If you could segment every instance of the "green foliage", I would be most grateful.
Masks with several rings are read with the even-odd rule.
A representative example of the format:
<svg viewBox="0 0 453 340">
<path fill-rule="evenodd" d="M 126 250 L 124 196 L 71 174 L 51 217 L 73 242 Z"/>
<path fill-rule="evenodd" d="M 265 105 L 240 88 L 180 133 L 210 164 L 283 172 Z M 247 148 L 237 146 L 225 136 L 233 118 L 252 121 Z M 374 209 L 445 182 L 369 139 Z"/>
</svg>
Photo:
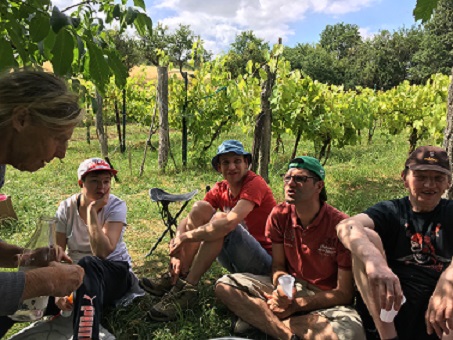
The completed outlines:
<svg viewBox="0 0 453 340">
<path fill-rule="evenodd" d="M 252 31 L 244 31 L 235 36 L 235 40 L 231 45 L 230 51 L 226 54 L 225 66 L 231 74 L 231 78 L 236 78 L 240 75 L 248 73 L 254 74 L 254 71 L 258 69 L 263 64 L 266 62 L 266 55 L 269 55 L 269 44 L 262 39 L 256 37 Z M 252 71 L 246 69 L 247 63 L 252 60 Z"/>
<path fill-rule="evenodd" d="M 425 22 L 429 20 L 431 16 L 439 1 L 440 0 L 417 0 L 416 6 L 414 9 L 413 13 L 415 20 L 420 20 L 423 22 Z"/>
<path fill-rule="evenodd" d="M 168 32 L 168 27 L 164 26 L 159 22 L 154 29 L 152 35 L 146 35 L 141 37 L 138 43 L 138 47 L 143 56 L 144 60 L 149 63 L 156 66 L 168 66 L 170 61 L 178 67 L 182 73 L 182 67 L 193 66 L 203 60 L 210 60 L 211 54 L 204 49 L 203 42 L 195 36 L 189 25 L 181 25 L 172 33 Z M 195 49 L 198 54 L 193 56 L 194 45 L 197 45 Z M 192 63 L 188 62 L 192 59 Z"/>
<path fill-rule="evenodd" d="M 344 82 L 346 88 L 352 88 L 359 86 L 387 90 L 399 84 L 404 80 L 409 80 L 414 81 L 414 76 L 410 71 L 414 55 L 420 50 L 420 46 L 423 39 L 424 33 L 420 27 L 413 27 L 409 29 L 401 29 L 397 30 L 392 33 L 386 30 L 381 31 L 371 39 L 367 40 L 361 44 L 357 46 L 350 52 L 349 56 L 341 61 L 341 65 L 345 71 Z"/>
<path fill-rule="evenodd" d="M 346 24 L 342 22 L 334 25 L 327 25 L 325 29 L 321 32 L 320 37 L 320 45 L 328 51 L 336 54 L 337 59 L 341 59 L 347 56 L 351 50 L 362 42 L 358 26 L 353 24 Z"/>
<path fill-rule="evenodd" d="M 420 49 L 414 56 L 412 66 L 410 71 L 413 75 L 414 80 L 418 83 L 423 83 L 427 81 L 431 75 L 437 73 L 450 74 L 453 66 L 452 56 L 453 52 L 453 0 L 440 0 L 430 20 L 425 25 L 425 34 L 421 44 Z"/>
<path fill-rule="evenodd" d="M 326 83 L 339 85 L 343 82 L 342 66 L 336 58 L 336 53 L 328 51 L 320 45 L 298 44 L 293 48 L 286 47 L 284 51 L 283 55 L 291 64 L 292 69 L 299 69 L 305 74 L 323 83 Z"/>
<path fill-rule="evenodd" d="M 0 1 L 0 71 L 19 66 L 41 66 L 46 61 L 50 61 L 56 74 L 67 77 L 80 74 L 84 79 L 92 81 L 103 94 L 111 76 L 115 76 L 116 84 L 121 87 L 125 86 L 127 74 L 127 68 L 116 61 L 120 59 L 109 36 L 104 32 L 105 24 L 118 24 L 119 33 L 123 32 L 128 26 L 134 26 L 139 34 L 147 35 L 152 33 L 152 27 L 151 20 L 146 14 L 143 0 L 134 0 L 135 6 L 126 7 L 122 4 L 115 4 L 115 0 L 95 0 L 83 1 L 66 9 L 61 10 L 50 1 Z M 108 55 L 110 62 L 104 60 Z M 67 14 L 71 8 L 71 13 Z"/>
</svg>

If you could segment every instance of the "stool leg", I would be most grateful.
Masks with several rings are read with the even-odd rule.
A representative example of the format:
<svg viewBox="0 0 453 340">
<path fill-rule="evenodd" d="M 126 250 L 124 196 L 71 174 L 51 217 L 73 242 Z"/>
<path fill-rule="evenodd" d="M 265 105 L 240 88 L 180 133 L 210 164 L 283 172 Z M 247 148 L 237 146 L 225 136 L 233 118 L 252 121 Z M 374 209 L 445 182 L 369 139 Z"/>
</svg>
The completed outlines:
<svg viewBox="0 0 453 340">
<path fill-rule="evenodd" d="M 146 257 L 150 256 L 155 249 L 156 249 L 158 245 L 162 240 L 168 231 L 170 231 L 170 236 L 172 231 L 171 228 L 171 226 L 169 226 L 161 235 L 158 239 L 154 245 L 151 249 L 145 256 Z"/>
</svg>

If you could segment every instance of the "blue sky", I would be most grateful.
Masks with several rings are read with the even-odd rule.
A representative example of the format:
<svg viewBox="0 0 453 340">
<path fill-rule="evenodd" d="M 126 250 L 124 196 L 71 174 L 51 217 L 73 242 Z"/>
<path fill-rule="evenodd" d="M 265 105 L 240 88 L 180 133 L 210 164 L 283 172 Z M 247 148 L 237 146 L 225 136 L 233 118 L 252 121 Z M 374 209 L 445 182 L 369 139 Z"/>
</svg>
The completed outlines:
<svg viewBox="0 0 453 340">
<path fill-rule="evenodd" d="M 300 42 L 315 43 L 319 41 L 319 35 L 326 25 L 331 25 L 341 22 L 358 25 L 363 37 L 369 37 L 383 29 L 392 31 L 402 27 L 409 27 L 415 24 L 412 13 L 416 0 L 212 0 L 208 1 L 194 0 L 145 0 L 148 12 L 154 23 L 161 22 L 171 29 L 177 27 L 179 23 L 190 25 L 193 31 L 201 36 L 205 43 L 206 48 L 216 53 L 226 51 L 236 35 L 245 30 L 253 30 L 257 36 L 264 39 L 272 44 L 282 37 L 284 45 L 293 46 Z"/>
</svg>

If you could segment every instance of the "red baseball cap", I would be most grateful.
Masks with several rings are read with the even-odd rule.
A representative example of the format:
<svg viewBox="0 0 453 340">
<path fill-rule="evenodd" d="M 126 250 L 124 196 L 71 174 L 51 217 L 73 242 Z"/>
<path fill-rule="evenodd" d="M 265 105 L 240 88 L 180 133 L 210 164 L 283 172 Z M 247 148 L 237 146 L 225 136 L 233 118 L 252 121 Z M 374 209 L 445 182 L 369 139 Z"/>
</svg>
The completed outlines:
<svg viewBox="0 0 453 340">
<path fill-rule="evenodd" d="M 107 162 L 100 158 L 90 158 L 85 160 L 80 164 L 77 172 L 79 181 L 83 179 L 88 173 L 95 171 L 106 171 L 110 172 L 113 176 L 117 174 L 117 170 L 111 168 L 111 167 Z"/>
</svg>

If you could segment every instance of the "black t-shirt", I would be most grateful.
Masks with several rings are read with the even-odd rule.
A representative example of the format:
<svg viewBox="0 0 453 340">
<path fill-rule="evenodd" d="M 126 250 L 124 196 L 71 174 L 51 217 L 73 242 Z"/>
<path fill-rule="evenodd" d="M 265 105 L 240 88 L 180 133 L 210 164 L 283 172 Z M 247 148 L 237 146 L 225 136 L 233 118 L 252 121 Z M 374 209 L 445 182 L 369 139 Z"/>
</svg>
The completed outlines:
<svg viewBox="0 0 453 340">
<path fill-rule="evenodd" d="M 417 213 L 413 211 L 408 197 L 405 198 L 381 202 L 364 211 L 374 222 L 376 231 L 382 240 L 389 266 L 399 278 L 403 285 L 407 284 L 417 286 L 424 289 L 429 288 L 434 289 L 441 274 L 450 264 L 453 253 L 453 201 L 442 199 L 433 211 L 425 213 Z"/>
<path fill-rule="evenodd" d="M 405 198 L 381 202 L 363 212 L 374 221 L 376 233 L 381 237 L 389 266 L 399 278 L 403 292 L 407 299 L 395 319 L 395 324 L 399 338 L 403 340 L 424 339 L 437 339 L 436 334 L 429 336 L 426 332 L 424 316 L 429 300 L 441 274 L 450 264 L 453 253 L 453 201 L 442 199 L 438 205 L 432 212 L 424 213 L 413 212 L 409 199 Z M 374 328 L 364 305 L 357 308 L 364 321 L 365 328 Z"/>
</svg>

